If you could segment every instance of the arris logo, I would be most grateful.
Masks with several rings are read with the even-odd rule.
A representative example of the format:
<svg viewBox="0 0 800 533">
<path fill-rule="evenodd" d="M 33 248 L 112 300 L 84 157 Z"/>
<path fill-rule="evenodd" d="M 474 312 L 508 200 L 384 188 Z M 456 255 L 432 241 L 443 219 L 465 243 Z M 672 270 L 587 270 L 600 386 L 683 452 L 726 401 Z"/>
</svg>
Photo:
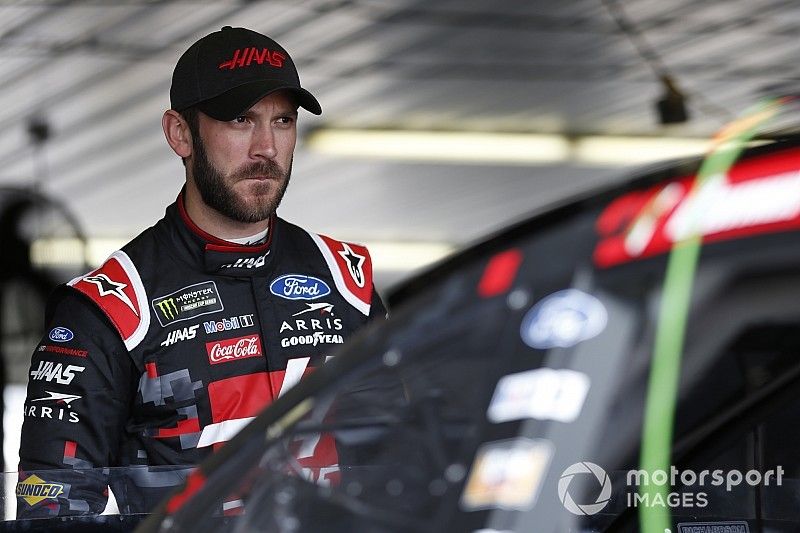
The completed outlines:
<svg viewBox="0 0 800 533">
<path fill-rule="evenodd" d="M 55 342 L 67 342 L 73 339 L 74 335 L 72 331 L 66 328 L 62 327 L 54 327 L 49 334 L 49 339 Z"/>
<path fill-rule="evenodd" d="M 270 292 L 279 297 L 291 300 L 313 300 L 330 294 L 331 290 L 329 286 L 322 280 L 315 277 L 296 274 L 288 274 L 276 278 L 270 285 Z"/>
</svg>

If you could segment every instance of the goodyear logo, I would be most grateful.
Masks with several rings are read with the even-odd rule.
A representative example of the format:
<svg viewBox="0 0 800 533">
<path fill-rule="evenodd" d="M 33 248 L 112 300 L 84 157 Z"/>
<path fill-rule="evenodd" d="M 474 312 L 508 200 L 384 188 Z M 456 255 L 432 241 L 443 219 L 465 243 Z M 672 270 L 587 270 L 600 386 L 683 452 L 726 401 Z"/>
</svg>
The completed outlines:
<svg viewBox="0 0 800 533">
<path fill-rule="evenodd" d="M 47 483 L 36 475 L 32 475 L 23 481 L 17 483 L 15 492 L 17 497 L 19 497 L 26 501 L 31 507 L 46 499 L 54 499 L 64 493 L 64 485 L 57 483 Z"/>
<path fill-rule="evenodd" d="M 172 293 L 156 298 L 152 302 L 152 308 L 162 327 L 165 327 L 176 322 L 193 318 L 199 316 L 222 311 L 224 307 L 214 281 L 207 281 L 183 287 Z"/>
</svg>

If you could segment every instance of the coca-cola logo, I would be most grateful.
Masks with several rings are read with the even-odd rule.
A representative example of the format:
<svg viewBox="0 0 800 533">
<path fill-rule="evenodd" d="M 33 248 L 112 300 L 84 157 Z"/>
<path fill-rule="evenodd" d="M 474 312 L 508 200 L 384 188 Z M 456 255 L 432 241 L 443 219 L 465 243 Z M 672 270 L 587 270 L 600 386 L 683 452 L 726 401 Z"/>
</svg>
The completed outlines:
<svg viewBox="0 0 800 533">
<path fill-rule="evenodd" d="M 253 357 L 262 356 L 262 351 L 260 337 L 259 335 L 250 335 L 246 336 L 205 343 L 210 364 L 216 364 L 238 360 Z"/>
</svg>

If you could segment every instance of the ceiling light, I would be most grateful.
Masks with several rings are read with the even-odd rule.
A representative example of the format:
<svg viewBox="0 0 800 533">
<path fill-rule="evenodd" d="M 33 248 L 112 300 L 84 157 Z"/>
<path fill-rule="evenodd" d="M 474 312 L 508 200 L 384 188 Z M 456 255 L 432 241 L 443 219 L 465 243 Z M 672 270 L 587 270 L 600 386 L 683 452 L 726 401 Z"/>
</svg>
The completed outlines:
<svg viewBox="0 0 800 533">
<path fill-rule="evenodd" d="M 32 263 L 38 267 L 62 267 L 85 268 L 84 263 L 91 268 L 95 268 L 102 264 L 112 252 L 120 248 L 131 239 L 121 238 L 90 238 L 85 241 L 75 238 L 45 238 L 35 240 L 32 244 L 30 254 Z M 398 271 L 405 272 L 417 269 L 433 263 L 452 253 L 457 248 L 451 244 L 440 242 L 376 241 L 369 241 L 364 244 L 368 247 L 372 259 L 373 267 L 376 271 Z"/>
<path fill-rule="evenodd" d="M 73 267 L 80 268 L 86 265 L 94 268 L 102 264 L 110 254 L 121 247 L 130 239 L 114 238 L 92 238 L 84 240 L 68 237 L 59 237 L 57 238 L 40 238 L 32 242 L 30 250 L 30 259 L 32 264 L 38 267 Z"/>
<path fill-rule="evenodd" d="M 576 138 L 573 155 L 576 162 L 591 165 L 619 165 L 644 164 L 678 158 L 696 156 L 706 153 L 712 143 L 710 139 L 655 137 L 598 136 Z"/>
<path fill-rule="evenodd" d="M 547 134 L 530 134 L 385 130 L 321 129 L 311 133 L 305 141 L 308 148 L 322 154 L 347 157 L 442 162 L 522 164 L 562 163 L 569 156 L 570 144 L 564 136 Z"/>
<path fill-rule="evenodd" d="M 319 129 L 311 133 L 306 140 L 306 147 L 318 153 L 338 157 L 469 164 L 535 165 L 568 163 L 601 166 L 619 166 L 657 162 L 675 158 L 702 155 L 710 146 L 710 140 L 701 138 L 612 136 L 584 136 L 572 137 L 554 134 L 517 134 L 478 132 L 451 132 L 396 130 Z"/>
</svg>

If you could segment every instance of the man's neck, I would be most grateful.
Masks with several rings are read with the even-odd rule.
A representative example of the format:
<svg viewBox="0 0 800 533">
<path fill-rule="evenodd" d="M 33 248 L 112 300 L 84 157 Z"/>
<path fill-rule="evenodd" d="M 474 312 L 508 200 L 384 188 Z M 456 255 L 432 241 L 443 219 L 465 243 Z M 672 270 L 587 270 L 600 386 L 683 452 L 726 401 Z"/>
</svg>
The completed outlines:
<svg viewBox="0 0 800 533">
<path fill-rule="evenodd" d="M 205 204 L 195 188 L 186 186 L 184 193 L 184 207 L 188 216 L 194 224 L 207 233 L 220 239 L 231 241 L 249 237 L 266 231 L 269 225 L 269 219 L 254 223 L 245 223 L 233 220 L 223 215 Z"/>
</svg>

